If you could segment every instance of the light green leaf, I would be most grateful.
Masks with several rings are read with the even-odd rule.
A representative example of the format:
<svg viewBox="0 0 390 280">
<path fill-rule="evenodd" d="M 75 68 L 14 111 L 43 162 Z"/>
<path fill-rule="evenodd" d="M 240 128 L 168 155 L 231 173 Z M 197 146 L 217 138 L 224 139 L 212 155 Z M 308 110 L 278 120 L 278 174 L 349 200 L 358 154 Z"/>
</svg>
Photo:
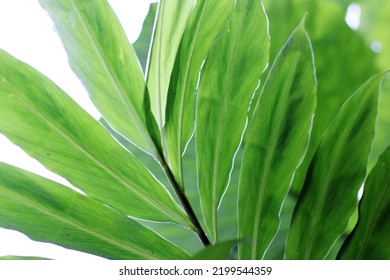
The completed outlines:
<svg viewBox="0 0 390 280">
<path fill-rule="evenodd" d="M 143 23 L 142 29 L 140 34 L 138 38 L 133 44 L 134 49 L 140 62 L 141 66 L 144 71 L 146 70 L 146 66 L 147 60 L 152 38 L 154 24 L 157 11 L 158 3 L 151 3 L 149 9 L 148 13 Z"/>
<path fill-rule="evenodd" d="M 41 257 L 27 256 L 19 256 L 7 255 L 9 256 L 4 256 L 0 257 L 0 260 L 49 260 L 49 259 Z"/>
<path fill-rule="evenodd" d="M 311 162 L 302 191 L 299 197 L 293 216 L 286 247 L 286 259 L 324 259 L 333 245 L 345 231 L 351 217 L 357 208 L 357 199 L 358 191 L 362 184 L 365 176 L 369 153 L 374 135 L 374 130 L 377 113 L 379 87 L 384 74 L 380 74 L 372 78 L 365 83 L 347 100 L 326 132 Z"/>
<path fill-rule="evenodd" d="M 35 240 L 48 242 L 111 259 L 180 259 L 188 257 L 187 253 L 168 242 L 149 229 L 108 207 L 90 198 L 61 185 L 14 167 L 0 163 L 0 226 L 11 229 L 18 230 L 26 234 L 31 238 Z"/>
<path fill-rule="evenodd" d="M 379 259 L 390 260 L 390 240 L 389 236 L 390 230 L 390 147 L 388 147 L 380 157 L 376 165 L 368 177 L 364 185 L 364 190 L 363 197 L 360 203 L 359 210 L 359 220 L 356 227 L 344 244 L 338 257 L 342 259 Z"/>
<path fill-rule="evenodd" d="M 141 149 L 155 156 L 159 154 L 158 148 L 160 141 L 157 126 L 154 119 L 151 119 L 148 96 L 142 71 L 135 53 L 114 13 L 106 0 L 95 1 L 91 0 L 40 0 L 41 5 L 45 8 L 55 23 L 55 27 L 66 49 L 72 69 L 78 76 L 88 90 L 92 100 L 109 124 L 116 130 Z"/>
<path fill-rule="evenodd" d="M 259 82 L 260 77 L 268 62 L 269 48 L 270 43 L 267 32 L 267 19 L 260 1 L 238 0 L 231 18 L 224 27 L 218 39 L 210 51 L 203 67 L 198 92 L 196 118 L 196 131 L 195 135 L 197 158 L 198 181 L 203 215 L 213 241 L 217 242 L 217 210 L 228 185 L 232 168 L 234 156 L 241 142 L 243 133 L 246 123 L 246 118 L 250 101 Z"/>
<path fill-rule="evenodd" d="M 147 77 L 147 84 L 150 95 L 151 109 L 161 130 L 165 122 L 165 112 L 169 82 L 178 48 L 189 17 L 194 5 L 194 0 L 161 0 L 159 4 L 157 22 L 155 29 L 152 47 L 149 60 L 150 62 Z M 164 137 L 161 138 L 164 142 Z"/>
<path fill-rule="evenodd" d="M 185 151 L 186 146 L 194 131 L 194 121 L 195 93 L 198 81 L 200 69 L 208 51 L 220 31 L 223 24 L 231 13 L 235 0 L 197 0 L 195 6 L 190 18 L 178 51 L 169 86 L 167 101 L 165 130 L 167 146 L 167 153 L 165 156 L 172 171 L 177 181 L 182 185 L 182 156 Z"/>
<path fill-rule="evenodd" d="M 177 222 L 184 224 L 191 224 L 184 213 L 173 200 L 169 193 L 139 161 L 124 149 L 102 126 L 48 79 L 27 65 L 17 60 L 4 52 L 0 50 L 0 132 L 7 136 L 10 140 L 21 147 L 31 156 L 37 159 L 49 169 L 66 178 L 72 184 L 94 198 L 98 199 L 130 216 L 149 220 Z"/>
<path fill-rule="evenodd" d="M 239 223 L 239 238 L 250 238 L 251 244 L 240 246 L 240 259 L 262 259 L 280 226 L 280 219 L 279 215 L 293 178 L 295 171 L 303 159 L 308 145 L 316 101 L 316 82 L 313 55 L 309 38 L 305 30 L 303 21 L 291 35 L 277 57 L 269 73 L 255 108 L 245 136 L 245 144 L 240 178 L 238 211 Z"/>
<path fill-rule="evenodd" d="M 191 260 L 226 260 L 230 258 L 232 254 L 232 250 L 236 245 L 244 241 L 238 240 L 231 240 L 227 241 L 219 242 L 213 245 L 208 246 L 197 253 L 193 256 L 192 255 Z"/>
</svg>

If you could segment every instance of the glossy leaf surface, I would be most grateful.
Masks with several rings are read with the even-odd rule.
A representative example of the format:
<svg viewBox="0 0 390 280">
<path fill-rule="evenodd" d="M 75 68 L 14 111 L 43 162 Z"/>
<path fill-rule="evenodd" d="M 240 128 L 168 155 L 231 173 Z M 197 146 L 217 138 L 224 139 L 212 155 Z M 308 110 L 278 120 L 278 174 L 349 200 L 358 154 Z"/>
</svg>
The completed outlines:
<svg viewBox="0 0 390 280">
<path fill-rule="evenodd" d="M 333 245 L 345 231 L 351 217 L 357 208 L 357 200 L 358 192 L 365 177 L 369 153 L 374 135 L 375 122 L 377 114 L 379 85 L 382 79 L 383 73 L 372 78 L 361 86 L 347 101 L 342 107 L 331 125 L 327 130 L 318 148 L 310 165 L 303 188 L 294 211 L 291 227 L 288 236 L 286 248 L 286 259 L 324 259 Z"/>
<path fill-rule="evenodd" d="M 368 259 L 377 260 L 379 259 L 390 260 L 390 240 L 389 236 L 390 230 L 390 148 L 388 147 L 381 156 L 365 182 L 363 197 L 359 207 L 359 220 L 356 227 L 344 244 L 338 258 L 345 259 Z"/>
<path fill-rule="evenodd" d="M 7 136 L 10 140 L 21 147 L 31 156 L 37 159 L 49 169 L 64 177 L 72 184 L 94 198 L 98 199 L 130 216 L 151 220 L 177 222 L 186 224 L 188 219 L 166 190 L 143 165 L 117 142 L 112 137 L 102 126 L 48 79 L 30 67 L 1 51 L 0 60 L 0 132 Z"/>
<path fill-rule="evenodd" d="M 95 200 L 80 194 L 68 188 L 33 174 L 2 163 L 0 163 L 0 226 L 7 228 L 21 231 L 34 240 L 49 242 L 70 248 L 112 259 L 179 259 L 188 257 L 186 253 L 147 228 Z"/>
<path fill-rule="evenodd" d="M 246 125 L 246 118 L 250 101 L 259 82 L 260 77 L 268 62 L 269 48 L 269 40 L 267 32 L 267 20 L 260 1 L 237 0 L 232 14 L 209 53 L 203 67 L 197 96 L 196 129 L 195 135 L 197 158 L 198 181 L 203 215 L 213 241 L 217 241 L 217 211 L 222 197 L 229 183 L 234 156 L 241 142 L 244 129 Z"/>
<path fill-rule="evenodd" d="M 270 71 L 255 108 L 245 136 L 245 142 L 239 189 L 239 238 L 250 238 L 251 243 L 240 246 L 240 258 L 245 259 L 263 259 L 264 255 L 280 226 L 280 212 L 289 189 L 295 172 L 304 157 L 308 145 L 316 101 L 316 81 L 311 44 L 302 22 L 292 34 L 276 59 Z"/>
<path fill-rule="evenodd" d="M 158 154 L 159 141 L 155 120 L 151 118 L 148 96 L 142 71 L 135 53 L 126 36 L 119 22 L 111 8 L 105 0 L 98 1 L 86 0 L 40 0 L 41 4 L 50 15 L 67 52 L 72 69 L 78 76 L 88 90 L 95 105 L 112 127 L 141 149 L 154 155 Z"/>
<path fill-rule="evenodd" d="M 177 181 L 182 185 L 182 156 L 194 130 L 195 90 L 196 92 L 200 69 L 209 49 L 220 32 L 222 26 L 230 14 L 233 8 L 234 0 L 198 0 L 196 4 L 190 18 L 177 54 L 169 86 L 166 113 L 166 125 L 165 129 L 167 150 L 166 156 L 169 164 Z"/>
</svg>

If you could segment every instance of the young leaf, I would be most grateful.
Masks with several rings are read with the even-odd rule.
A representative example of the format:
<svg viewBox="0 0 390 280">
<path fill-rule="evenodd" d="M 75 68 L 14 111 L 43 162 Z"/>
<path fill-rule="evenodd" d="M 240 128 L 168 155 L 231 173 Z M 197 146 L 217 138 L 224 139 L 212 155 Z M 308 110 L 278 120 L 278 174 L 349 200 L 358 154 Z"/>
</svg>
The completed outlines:
<svg viewBox="0 0 390 280">
<path fill-rule="evenodd" d="M 376 165 L 368 177 L 364 185 L 364 193 L 359 208 L 359 220 L 356 227 L 344 244 L 338 257 L 341 259 L 382 259 L 386 260 L 390 259 L 390 240 L 389 236 L 390 230 L 390 147 L 388 147 L 380 157 Z"/>
<path fill-rule="evenodd" d="M 255 108 L 245 136 L 245 142 L 239 187 L 239 202 L 238 206 L 239 228 L 239 238 L 250 238 L 251 243 L 240 245 L 240 259 L 262 259 L 271 242 L 279 229 L 280 223 L 279 214 L 291 184 L 292 179 L 297 168 L 303 159 L 308 146 L 310 131 L 316 103 L 316 81 L 311 44 L 302 22 L 293 32 L 277 57 L 268 75 Z"/>
<path fill-rule="evenodd" d="M 198 91 L 196 118 L 196 144 L 198 181 L 203 215 L 212 240 L 217 242 L 217 210 L 223 195 L 228 185 L 233 163 L 234 156 L 241 142 L 242 136 L 246 123 L 246 117 L 250 101 L 257 86 L 261 75 L 268 62 L 269 46 L 269 40 L 267 32 L 267 19 L 260 1 L 238 0 L 235 5 L 234 12 L 220 34 L 218 39 L 209 52 L 203 68 Z"/>
<path fill-rule="evenodd" d="M 351 217 L 356 210 L 358 191 L 362 184 L 365 176 L 369 152 L 374 135 L 374 129 L 377 112 L 379 87 L 384 74 L 380 74 L 372 78 L 362 85 L 346 102 L 342 107 L 334 120 L 327 130 L 318 148 L 310 165 L 303 188 L 294 211 L 286 246 L 286 259 L 321 259 L 325 258 L 332 246 L 345 231 Z"/>
<path fill-rule="evenodd" d="M 74 191 L 61 185 L 14 167 L 0 163 L 0 226 L 7 228 L 21 231 L 34 240 L 49 242 L 69 248 L 74 249 L 112 259 L 180 259 L 188 257 L 187 253 L 165 240 L 149 229 L 95 200 Z"/>
<path fill-rule="evenodd" d="M 182 185 L 182 165 L 181 158 L 186 146 L 192 135 L 194 130 L 194 121 L 195 93 L 198 81 L 200 68 L 210 47 L 219 33 L 222 26 L 231 12 L 235 1 L 233 0 L 197 0 L 183 36 L 176 58 L 170 81 L 168 92 L 166 114 L 166 123 L 165 128 L 167 151 L 166 157 L 170 167 L 177 181 Z"/>
<path fill-rule="evenodd" d="M 146 66 L 148 57 L 148 53 L 150 48 L 152 37 L 153 32 L 153 28 L 157 11 L 158 3 L 151 3 L 149 9 L 148 13 L 143 23 L 141 33 L 138 38 L 133 44 L 134 49 L 136 53 L 140 63 L 143 70 L 146 71 Z"/>
<path fill-rule="evenodd" d="M 155 156 L 159 154 L 157 148 L 160 143 L 157 125 L 151 117 L 146 87 L 142 71 L 135 53 L 114 13 L 106 0 L 95 1 L 89 0 L 40 0 L 41 5 L 45 8 L 55 23 L 55 27 L 67 51 L 71 67 L 89 91 L 92 100 L 109 124 L 116 130 L 141 149 Z"/>
<path fill-rule="evenodd" d="M 152 47 L 150 55 L 150 62 L 147 77 L 147 84 L 150 95 L 150 99 L 152 111 L 157 121 L 159 127 L 161 130 L 165 122 L 165 112 L 167 95 L 170 78 L 179 45 L 189 17 L 194 5 L 194 0 L 161 0 L 159 4 L 157 22 L 154 34 Z"/>
<path fill-rule="evenodd" d="M 139 161 L 129 153 L 95 120 L 49 80 L 35 70 L 4 52 L 0 50 L 0 131 L 16 144 L 51 170 L 68 179 L 72 184 L 91 196 L 130 216 L 150 220 L 176 222 L 190 225 L 188 218 L 173 200 L 169 193 Z"/>
</svg>

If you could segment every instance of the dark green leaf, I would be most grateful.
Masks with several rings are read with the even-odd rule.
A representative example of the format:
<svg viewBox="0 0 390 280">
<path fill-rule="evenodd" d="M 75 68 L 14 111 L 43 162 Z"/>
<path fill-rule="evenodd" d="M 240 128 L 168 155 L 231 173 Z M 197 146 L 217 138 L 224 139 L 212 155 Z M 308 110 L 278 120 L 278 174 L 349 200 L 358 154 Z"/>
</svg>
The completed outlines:
<svg viewBox="0 0 390 280">
<path fill-rule="evenodd" d="M 7 228 L 21 231 L 34 240 L 49 242 L 70 248 L 112 259 L 180 259 L 188 257 L 187 253 L 168 242 L 149 229 L 97 201 L 58 184 L 33 174 L 5 164 L 0 163 L 0 226 Z"/>
<path fill-rule="evenodd" d="M 200 68 L 210 47 L 219 33 L 222 26 L 230 14 L 234 4 L 235 0 L 198 0 L 195 5 L 194 10 L 190 18 L 178 51 L 169 86 L 166 113 L 166 123 L 165 128 L 167 151 L 166 157 L 176 179 L 182 185 L 182 155 L 185 151 L 186 146 L 194 131 L 194 121 L 195 93 L 197 86 Z"/>
<path fill-rule="evenodd" d="M 230 240 L 228 241 L 219 242 L 213 245 L 208 246 L 191 257 L 191 260 L 225 260 L 230 258 L 232 254 L 232 250 L 240 243 L 243 241 L 237 240 Z"/>
<path fill-rule="evenodd" d="M 374 135 L 375 122 L 377 114 L 379 86 L 383 77 L 383 73 L 372 78 L 361 86 L 348 100 L 342 107 L 331 125 L 327 130 L 318 148 L 310 165 L 303 188 L 294 211 L 292 222 L 287 241 L 286 254 L 286 259 L 324 259 L 333 245 L 346 230 L 350 219 L 357 208 L 357 195 L 365 177 L 369 153 Z"/>
<path fill-rule="evenodd" d="M 296 169 L 303 160 L 308 144 L 316 102 L 316 81 L 311 44 L 302 22 L 292 34 L 276 59 L 270 71 L 255 108 L 245 136 L 245 142 L 239 189 L 239 238 L 250 238 L 251 244 L 240 246 L 240 258 L 245 259 L 262 259 L 280 226 L 280 212 L 291 184 Z"/>
<path fill-rule="evenodd" d="M 168 192 L 138 160 L 129 153 L 95 120 L 49 80 L 38 72 L 4 52 L 0 51 L 0 132 L 7 136 L 10 140 L 21 147 L 31 156 L 37 159 L 49 169 L 68 179 L 72 184 L 91 196 L 98 199 L 130 216 L 151 220 L 177 222 L 189 225 L 189 221 L 184 213 L 173 200 Z"/>
<path fill-rule="evenodd" d="M 298 169 L 294 177 L 293 188 L 294 193 L 298 196 L 303 184 L 308 167 L 325 131 L 332 121 L 340 108 L 354 90 L 360 86 L 361 82 L 366 80 L 377 72 L 374 66 L 374 55 L 361 36 L 351 29 L 345 22 L 346 9 L 336 1 L 308 0 L 281 0 L 277 1 L 271 0 L 263 0 L 270 20 L 270 34 L 272 39 L 271 58 L 275 56 L 295 25 L 299 22 L 303 15 L 307 12 L 307 17 L 305 25 L 308 33 L 312 41 L 318 82 L 317 97 L 317 105 L 309 148 L 304 161 Z"/>
<path fill-rule="evenodd" d="M 71 67 L 89 91 L 92 100 L 109 124 L 134 144 L 143 150 L 156 156 L 160 153 L 157 149 L 160 141 L 156 132 L 158 128 L 148 111 L 149 104 L 144 77 L 135 53 L 114 13 L 106 0 L 95 1 L 91 0 L 40 0 L 41 5 L 45 8 L 55 23 L 55 27 L 67 51 Z"/>
<path fill-rule="evenodd" d="M 380 157 L 376 165 L 368 177 L 364 185 L 364 193 L 359 208 L 359 220 L 355 229 L 343 245 L 339 258 L 344 259 L 390 259 L 390 240 L 389 236 L 390 232 L 390 147 L 388 147 Z"/>
<path fill-rule="evenodd" d="M 269 42 L 267 31 L 267 19 L 260 1 L 244 0 L 237 0 L 234 11 L 220 34 L 218 39 L 209 52 L 203 68 L 197 96 L 196 129 L 195 137 L 196 143 L 198 180 L 203 215 L 212 240 L 217 242 L 217 210 L 228 185 L 232 168 L 234 156 L 241 143 L 243 131 L 246 125 L 246 118 L 250 101 L 259 82 L 260 77 L 268 62 Z"/>
</svg>

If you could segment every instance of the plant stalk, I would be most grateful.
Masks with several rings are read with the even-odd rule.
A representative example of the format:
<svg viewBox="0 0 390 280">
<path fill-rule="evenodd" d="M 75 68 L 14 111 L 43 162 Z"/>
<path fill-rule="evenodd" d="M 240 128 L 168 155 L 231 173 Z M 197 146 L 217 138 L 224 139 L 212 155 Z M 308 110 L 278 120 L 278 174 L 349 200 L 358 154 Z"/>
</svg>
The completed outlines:
<svg viewBox="0 0 390 280">
<path fill-rule="evenodd" d="M 164 158 L 162 156 L 160 161 L 165 173 L 167 176 L 185 211 L 195 228 L 197 234 L 200 240 L 204 246 L 206 246 L 210 245 L 210 242 L 204 231 L 201 226 L 191 205 L 187 197 L 183 188 L 179 185 L 174 176 L 172 172 Z"/>
</svg>

